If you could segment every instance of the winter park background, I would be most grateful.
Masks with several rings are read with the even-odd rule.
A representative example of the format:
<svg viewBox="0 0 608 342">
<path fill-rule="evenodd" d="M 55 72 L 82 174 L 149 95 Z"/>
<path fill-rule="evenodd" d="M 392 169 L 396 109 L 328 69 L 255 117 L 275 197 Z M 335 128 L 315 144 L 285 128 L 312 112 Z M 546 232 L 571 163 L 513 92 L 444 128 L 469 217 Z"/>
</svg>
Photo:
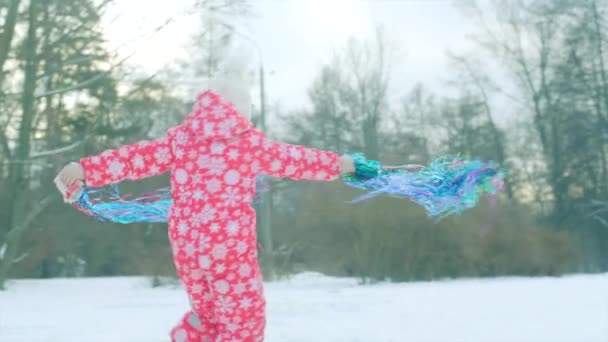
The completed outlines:
<svg viewBox="0 0 608 342">
<path fill-rule="evenodd" d="M 156 136 L 182 119 L 207 76 L 212 75 L 234 41 L 251 46 L 252 71 L 258 78 L 254 123 L 274 138 L 338 152 L 359 151 L 389 164 L 422 163 L 447 152 L 496 161 L 509 170 L 505 190 L 493 206 L 484 200 L 477 208 L 435 223 L 415 204 L 390 197 L 355 204 L 347 202 L 360 193 L 341 184 L 298 183 L 275 180 L 257 203 L 261 262 L 265 273 L 268 308 L 267 342 L 545 341 L 608 342 L 608 3 L 600 0 L 421 1 L 303 0 L 181 0 L 163 1 L 123 0 L 0 0 L 0 293 L 0 342 L 82 341 L 167 342 L 169 330 L 189 304 L 175 277 L 165 224 L 118 225 L 96 222 L 62 203 L 52 181 L 59 167 L 86 154 Z M 168 184 L 166 176 L 121 185 L 124 192 L 143 193 Z"/>
</svg>

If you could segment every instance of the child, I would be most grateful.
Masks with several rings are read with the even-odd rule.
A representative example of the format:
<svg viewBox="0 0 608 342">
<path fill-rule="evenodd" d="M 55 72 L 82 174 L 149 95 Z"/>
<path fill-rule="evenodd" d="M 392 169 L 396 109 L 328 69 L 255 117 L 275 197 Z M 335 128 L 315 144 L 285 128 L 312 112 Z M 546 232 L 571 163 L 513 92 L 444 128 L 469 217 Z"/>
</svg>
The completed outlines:
<svg viewBox="0 0 608 342">
<path fill-rule="evenodd" d="M 170 242 L 177 272 L 189 296 L 191 309 L 171 332 L 172 342 L 262 342 L 265 324 L 265 304 L 256 246 L 256 215 L 250 204 L 255 196 L 255 179 L 258 174 L 301 180 L 330 181 L 337 179 L 341 173 L 355 172 L 352 158 L 334 153 L 271 141 L 246 118 L 248 96 L 238 87 L 227 96 L 209 89 L 198 96 L 192 111 L 180 126 L 169 129 L 165 136 L 153 141 L 145 141 L 81 159 L 79 163 L 70 163 L 59 173 L 58 178 L 66 186 L 80 180 L 89 187 L 101 187 L 127 179 L 136 180 L 170 171 L 172 196 L 174 201 L 168 220 Z"/>
</svg>

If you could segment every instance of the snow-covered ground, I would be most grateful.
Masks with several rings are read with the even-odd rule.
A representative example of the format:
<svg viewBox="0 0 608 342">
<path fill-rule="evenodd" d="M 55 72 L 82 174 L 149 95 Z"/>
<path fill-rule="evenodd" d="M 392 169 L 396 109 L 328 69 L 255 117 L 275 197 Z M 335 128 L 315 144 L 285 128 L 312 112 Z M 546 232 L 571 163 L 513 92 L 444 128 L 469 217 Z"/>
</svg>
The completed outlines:
<svg viewBox="0 0 608 342">
<path fill-rule="evenodd" d="M 354 279 L 338 279 L 310 273 L 296 275 L 289 280 L 267 283 L 268 321 L 266 332 L 268 342 L 422 342 L 426 341 L 507 342 L 608 342 L 608 275 L 585 275 L 560 278 L 509 278 L 478 280 L 465 280 L 424 283 L 360 285 Z M 90 278 L 86 279 L 25 280 L 12 282 L 9 290 L 0 294 L 0 342 L 168 342 L 167 332 L 187 308 L 187 299 L 180 288 L 167 287 L 152 289 L 144 278 Z"/>
</svg>

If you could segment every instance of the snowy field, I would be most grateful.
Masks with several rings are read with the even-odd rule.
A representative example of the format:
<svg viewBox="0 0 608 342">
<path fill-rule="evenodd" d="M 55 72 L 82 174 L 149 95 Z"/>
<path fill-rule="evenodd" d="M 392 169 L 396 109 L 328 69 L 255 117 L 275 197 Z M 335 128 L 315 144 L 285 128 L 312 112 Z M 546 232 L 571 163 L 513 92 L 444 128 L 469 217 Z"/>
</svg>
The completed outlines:
<svg viewBox="0 0 608 342">
<path fill-rule="evenodd" d="M 525 342 L 608 342 L 608 275 L 575 276 L 560 278 L 515 278 L 451 281 L 427 283 L 360 285 L 353 279 L 339 279 L 308 273 L 295 276 L 290 279 L 266 284 L 268 308 L 267 342 L 431 342 Z M 170 328 L 188 307 L 185 295 L 179 288 L 167 287 L 152 289 L 144 278 L 90 278 L 86 279 L 26 280 L 12 282 L 8 291 L 0 293 L 0 342 L 167 342 Z"/>
</svg>

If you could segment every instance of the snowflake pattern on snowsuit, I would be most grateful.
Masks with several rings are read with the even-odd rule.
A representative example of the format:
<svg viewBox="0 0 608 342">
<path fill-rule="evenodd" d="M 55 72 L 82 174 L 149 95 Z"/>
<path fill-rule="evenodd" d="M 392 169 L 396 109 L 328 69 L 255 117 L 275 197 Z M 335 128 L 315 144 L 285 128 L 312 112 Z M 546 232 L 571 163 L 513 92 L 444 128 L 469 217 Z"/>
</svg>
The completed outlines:
<svg viewBox="0 0 608 342">
<path fill-rule="evenodd" d="M 272 141 L 235 110 L 234 105 L 213 91 L 205 91 L 198 96 L 192 111 L 181 125 L 170 129 L 164 137 L 153 141 L 144 141 L 81 159 L 86 175 L 86 186 L 100 187 L 126 180 L 137 180 L 171 171 L 171 190 L 174 203 L 169 212 L 168 224 L 169 238 L 177 272 L 189 296 L 191 308 L 171 332 L 172 342 L 259 342 L 263 340 L 265 324 L 265 303 L 261 273 L 257 259 L 256 216 L 251 204 L 255 194 L 255 178 L 260 174 L 297 180 L 330 181 L 339 178 L 339 154 Z"/>
</svg>

